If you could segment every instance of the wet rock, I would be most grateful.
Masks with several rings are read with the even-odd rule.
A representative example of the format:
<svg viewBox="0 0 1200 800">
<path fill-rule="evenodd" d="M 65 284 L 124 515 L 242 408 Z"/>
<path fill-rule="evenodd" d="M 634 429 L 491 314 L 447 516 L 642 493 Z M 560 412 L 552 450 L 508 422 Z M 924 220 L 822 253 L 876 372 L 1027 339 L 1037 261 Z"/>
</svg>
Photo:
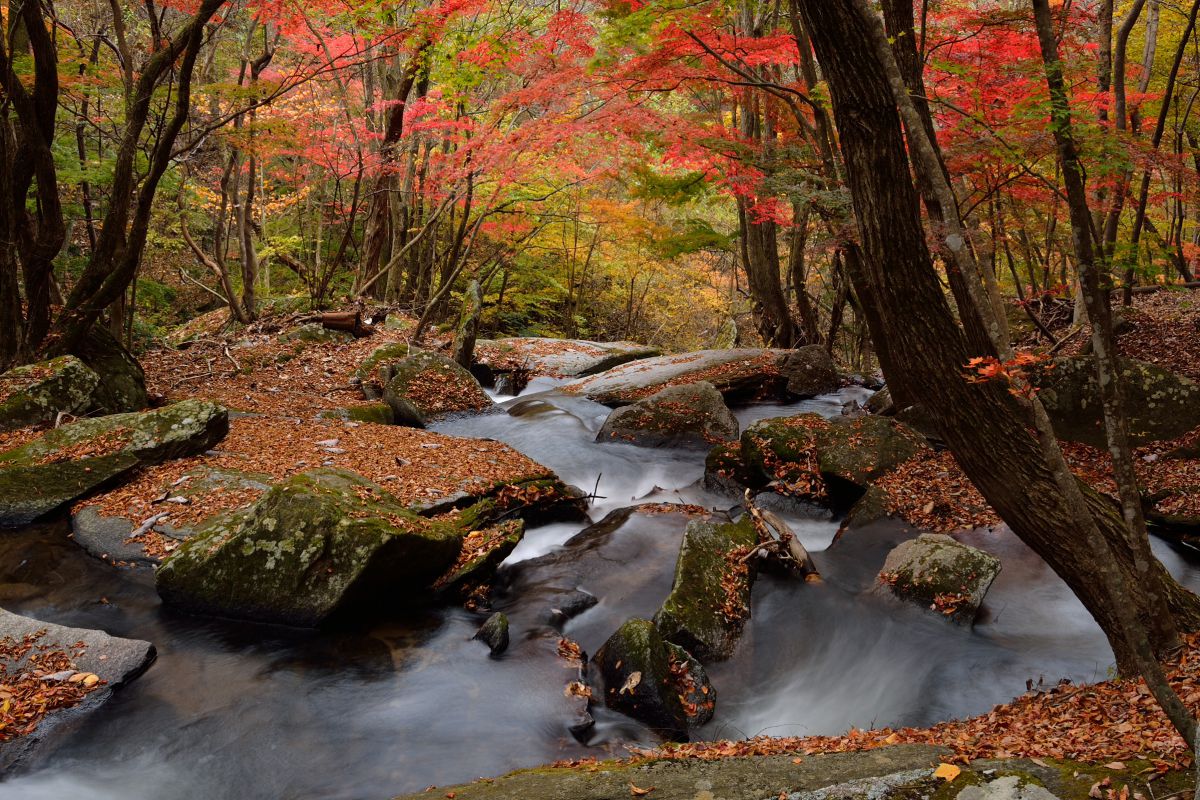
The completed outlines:
<svg viewBox="0 0 1200 800">
<path fill-rule="evenodd" d="M 667 645 L 654 623 L 643 619 L 631 619 L 622 625 L 597 651 L 594 661 L 603 682 L 604 702 L 609 708 L 641 721 L 667 739 L 687 740 L 687 715 L 677 693 L 671 670 L 671 660 Z"/>
<path fill-rule="evenodd" d="M 155 411 L 118 414 L 83 420 L 51 430 L 24 446 L 0 454 L 0 525 L 23 525 L 52 512 L 127 474 L 137 467 L 198 454 L 210 449 L 228 433 L 228 414 L 223 407 L 207 401 L 188 400 Z"/>
<path fill-rule="evenodd" d="M 957 800 L 1059 800 L 1056 796 L 1044 787 L 1022 780 L 1019 776 L 1009 775 L 977 785 L 968 786 L 958 793 Z"/>
<path fill-rule="evenodd" d="M 9 431 L 35 424 L 53 423 L 60 414 L 76 415 L 88 409 L 93 403 L 93 397 L 101 378 L 75 356 L 63 356 L 49 361 L 18 367 L 0 375 L 0 431 Z"/>
<path fill-rule="evenodd" d="M 886 386 L 874 392 L 867 401 L 864 407 L 868 413 L 886 416 L 894 414 L 896 410 L 891 395 L 890 391 Z"/>
<path fill-rule="evenodd" d="M 137 677 L 149 667 L 156 655 L 154 646 L 149 642 L 113 637 L 102 631 L 65 627 L 18 615 L 0 609 L 0 637 L 21 641 L 27 636 L 36 638 L 35 648 L 45 647 L 52 651 L 62 650 L 72 655 L 76 671 L 94 674 L 103 682 L 77 705 L 49 713 L 30 734 L 0 744 L 0 771 L 7 774 L 35 759 L 41 751 L 48 749 L 67 739 L 84 717 L 92 713 L 111 698 L 113 691 Z M 5 674 L 13 677 L 29 669 L 27 656 L 1 659 Z M 77 643 L 83 643 L 82 654 L 74 656 L 81 651 Z"/>
<path fill-rule="evenodd" d="M 504 653 L 509 645 L 509 619 L 503 612 L 496 612 L 489 616 L 480 628 L 474 637 L 488 646 L 492 656 L 498 656 Z"/>
<path fill-rule="evenodd" d="M 779 484 L 791 493 L 816 499 L 823 496 L 816 455 L 817 433 L 830 426 L 830 422 L 816 413 L 805 413 L 792 416 L 759 420 L 747 428 L 741 435 L 741 451 L 749 486 L 756 488 L 771 483 Z"/>
<path fill-rule="evenodd" d="M 100 382 L 93 395 L 94 403 L 97 409 L 108 414 L 138 411 L 146 408 L 149 404 L 149 396 L 146 388 L 144 370 L 136 359 L 107 328 L 101 325 L 94 325 L 88 335 L 71 352 L 99 376 Z"/>
<path fill-rule="evenodd" d="M 1176 438 L 1200 425 L 1200 385 L 1184 377 L 1149 363 L 1128 359 L 1120 359 L 1126 407 L 1129 414 L 1131 443 L 1135 446 Z M 1106 448 L 1102 406 L 1092 356 L 1055 358 L 1052 368 L 1040 371 L 1030 377 L 1040 390 L 1039 395 L 1050 417 L 1056 433 L 1060 438 Z"/>
<path fill-rule="evenodd" d="M 683 708 L 687 723 L 692 728 L 699 727 L 710 721 L 715 712 L 716 702 L 716 693 L 702 664 L 693 656 L 681 647 L 667 642 L 666 646 L 670 663 L 673 682 L 677 695 Z"/>
<path fill-rule="evenodd" d="M 433 587 L 438 593 L 466 595 L 473 589 L 486 583 L 504 560 L 519 544 L 525 532 L 525 525 L 522 519 L 510 519 L 493 526 L 483 527 L 468 534 L 463 543 L 463 554 L 470 553 L 470 557 L 460 558 L 453 568 L 436 581 Z M 492 510 L 492 503 L 486 502 L 467 514 L 479 514 L 483 509 Z M 459 519 L 458 523 L 470 526 L 474 523 Z"/>
<path fill-rule="evenodd" d="M 603 424 L 595 441 L 625 441 L 643 447 L 671 447 L 708 448 L 718 442 L 733 440 L 739 436 L 739 424 L 724 402 L 722 396 L 710 382 L 702 381 L 696 383 L 668 387 L 634 404 L 618 408 L 611 412 Z"/>
<path fill-rule="evenodd" d="M 887 509 L 887 493 L 881 488 L 874 486 L 870 486 L 848 511 L 841 524 L 835 536 L 835 542 L 847 532 L 865 527 L 890 516 Z"/>
<path fill-rule="evenodd" d="M 435 521 L 418 516 L 368 480 L 347 470 L 319 469 L 297 475 L 273 487 L 252 507 L 233 517 L 214 520 L 203 527 L 163 563 L 156 575 L 156 586 L 165 603 L 200 613 L 310 627 L 326 622 L 335 612 L 360 607 L 385 607 L 428 601 L 431 586 L 453 566 L 461 549 L 465 530 L 457 522 Z"/>
<path fill-rule="evenodd" d="M 902 423 L 886 417 L 868 415 L 854 418 L 835 418 L 826 426 L 815 431 L 815 444 L 818 460 L 818 468 L 826 485 L 830 500 L 835 507 L 844 507 L 853 503 L 865 492 L 868 485 L 927 447 L 924 438 Z"/>
<path fill-rule="evenodd" d="M 742 455 L 741 442 L 732 442 L 717 445 L 706 456 L 703 484 L 706 491 L 730 497 L 741 498 L 745 489 L 753 480 L 749 469 Z"/>
<path fill-rule="evenodd" d="M 735 523 L 718 524 L 700 521 L 691 521 L 684 534 L 677 562 L 672 590 L 655 616 L 655 622 L 665 639 L 682 647 L 704 662 L 724 660 L 732 655 L 750 613 L 750 597 L 753 575 L 745 559 L 758 539 L 748 516 Z"/>
<path fill-rule="evenodd" d="M 597 342 L 582 340 L 563 340 L 534 337 L 515 337 L 495 340 L 480 340 L 477 344 L 477 363 L 488 366 L 498 373 L 507 372 L 513 364 L 524 365 L 534 373 L 568 377 L 590 376 L 633 361 L 659 356 L 661 349 L 630 342 Z"/>
<path fill-rule="evenodd" d="M 822 345 L 808 345 L 789 352 L 782 360 L 780 370 L 787 380 L 786 391 L 791 395 L 801 398 L 807 398 L 836 391 L 841 385 L 841 378 L 830 355 Z"/>
<path fill-rule="evenodd" d="M 360 389 L 367 400 L 378 400 L 382 398 L 384 388 L 392 378 L 394 366 L 418 351 L 405 342 L 391 342 L 375 348 L 360 364 L 356 369 L 354 376 L 359 383 Z"/>
<path fill-rule="evenodd" d="M 393 410 L 396 423 L 420 427 L 439 417 L 450 414 L 490 409 L 493 403 L 473 376 L 449 358 L 433 352 L 423 352 L 408 357 L 391 365 L 391 377 L 383 391 L 383 399 Z"/>
<path fill-rule="evenodd" d="M 763 396 L 781 397 L 785 395 L 786 379 L 781 372 L 781 364 L 790 351 L 765 349 L 736 349 L 732 350 L 709 350 L 645 359 L 622 365 L 593 376 L 573 381 L 561 387 L 563 391 L 583 396 L 596 402 L 615 407 L 631 404 L 656 392 L 667 386 L 709 381 L 729 402 Z"/>
<path fill-rule="evenodd" d="M 880 585 L 897 597 L 917 603 L 956 621 L 969 623 L 973 621 L 992 582 L 1000 571 L 1001 565 L 999 559 L 978 549 L 960 543 L 949 536 L 940 534 L 922 534 L 918 538 L 901 543 L 888 554 L 879 576 Z"/>
<path fill-rule="evenodd" d="M 201 466 L 186 472 L 174 486 L 164 487 L 162 500 L 153 506 L 153 512 L 141 518 L 105 515 L 97 505 L 78 506 L 71 517 L 72 539 L 90 554 L 105 561 L 149 565 L 157 565 L 162 559 L 157 552 L 148 552 L 141 541 L 129 541 L 134 532 L 161 534 L 167 540 L 161 549 L 172 550 L 195 533 L 197 529 L 214 517 L 234 513 L 229 511 L 218 511 L 185 526 L 172 525 L 171 521 L 176 509 L 188 507 L 195 501 L 212 492 L 237 493 L 245 497 L 245 505 L 251 505 L 261 493 L 269 490 L 272 479 L 266 475 Z"/>
<path fill-rule="evenodd" d="M 394 414 L 391 406 L 382 402 L 370 403 L 323 411 L 319 414 L 319 418 L 355 422 L 362 422 L 378 424 L 394 424 Z"/>
<path fill-rule="evenodd" d="M 547 621 L 551 626 L 561 629 L 563 625 L 598 604 L 599 599 L 587 591 L 576 589 L 565 593 L 556 598 L 554 604 L 547 616 Z"/>
</svg>

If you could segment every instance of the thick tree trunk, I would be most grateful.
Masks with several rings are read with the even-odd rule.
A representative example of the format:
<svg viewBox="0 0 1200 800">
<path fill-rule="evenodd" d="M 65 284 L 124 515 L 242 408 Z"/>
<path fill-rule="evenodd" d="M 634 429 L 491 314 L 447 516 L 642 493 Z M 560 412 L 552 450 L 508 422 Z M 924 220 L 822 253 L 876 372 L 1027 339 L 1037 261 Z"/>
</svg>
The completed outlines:
<svg viewBox="0 0 1200 800">
<path fill-rule="evenodd" d="M 1122 635 L 1117 602 L 1095 578 L 1109 567 L 1105 555 L 1088 547 L 1040 446 L 1014 411 L 1004 386 L 969 381 L 963 371 L 970 353 L 962 329 L 955 323 L 933 267 L 919 213 L 919 197 L 911 178 L 903 131 L 884 71 L 871 44 L 871 33 L 848 0 L 800 0 L 799 5 L 829 85 L 863 249 L 863 269 L 855 278 L 856 291 L 873 296 L 878 317 L 868 320 L 874 341 L 887 340 L 891 363 L 882 365 L 889 378 L 920 389 L 922 402 L 931 410 L 942 435 L 968 476 L 1012 529 L 1064 579 L 1104 629 L 1122 670 L 1135 668 L 1137 659 Z M 1135 565 L 1135 554 L 1125 547 L 1124 523 L 1109 501 L 1085 489 L 1088 509 L 1113 547 L 1116 566 L 1132 586 L 1130 600 L 1143 622 L 1168 613 L 1185 629 L 1200 627 L 1200 601 L 1178 585 L 1156 560 L 1144 574 Z M 1175 641 L 1152 641 L 1157 653 L 1166 654 Z"/>
</svg>

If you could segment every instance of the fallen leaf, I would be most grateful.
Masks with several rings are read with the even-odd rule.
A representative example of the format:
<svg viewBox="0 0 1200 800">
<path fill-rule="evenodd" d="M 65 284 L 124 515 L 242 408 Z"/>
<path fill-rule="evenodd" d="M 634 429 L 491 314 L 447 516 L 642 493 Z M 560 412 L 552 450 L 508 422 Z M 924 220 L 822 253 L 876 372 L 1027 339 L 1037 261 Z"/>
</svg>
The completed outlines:
<svg viewBox="0 0 1200 800">
<path fill-rule="evenodd" d="M 619 691 L 619 694 L 629 694 L 640 684 L 642 677 L 642 673 L 639 671 L 635 671 L 630 673 L 624 684 Z"/>
<path fill-rule="evenodd" d="M 654 791 L 655 787 L 642 788 L 637 786 L 631 782 L 630 785 L 630 791 L 632 796 L 637 797 L 645 796 Z M 637 674 L 641 673 L 634 673 Z"/>
<path fill-rule="evenodd" d="M 941 763 L 933 773 L 934 777 L 950 782 L 956 779 L 961 773 L 961 768 L 951 764 L 945 763 Z"/>
</svg>

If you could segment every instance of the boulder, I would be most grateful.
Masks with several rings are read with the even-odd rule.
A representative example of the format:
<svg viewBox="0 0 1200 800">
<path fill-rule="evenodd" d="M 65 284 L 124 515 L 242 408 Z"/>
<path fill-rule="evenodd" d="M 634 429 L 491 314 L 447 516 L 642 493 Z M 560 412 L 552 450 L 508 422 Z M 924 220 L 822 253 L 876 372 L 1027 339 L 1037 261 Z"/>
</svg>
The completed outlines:
<svg viewBox="0 0 1200 800">
<path fill-rule="evenodd" d="M 767 349 L 735 349 L 731 350 L 709 350 L 643 359 L 616 367 L 599 374 L 569 382 L 561 387 L 562 391 L 583 396 L 596 402 L 615 407 L 632 404 L 659 391 L 667 386 L 709 381 L 729 402 L 760 397 L 784 397 L 786 382 L 780 367 L 790 351 Z"/>
<path fill-rule="evenodd" d="M 633 361 L 660 356 L 661 349 L 630 342 L 597 342 L 582 340 L 563 340 L 534 337 L 515 337 L 495 340 L 480 340 L 477 344 L 477 361 L 499 375 L 518 367 L 528 369 L 536 374 L 573 378 L 593 375 Z"/>
<path fill-rule="evenodd" d="M 94 393 L 100 383 L 100 377 L 75 356 L 64 356 L 47 361 L 15 368 L 0 375 L 0 432 L 13 430 L 32 425 L 53 423 L 60 414 L 76 415 L 88 409 L 93 403 Z"/>
<path fill-rule="evenodd" d="M 699 660 L 679 646 L 667 642 L 666 646 L 671 664 L 671 672 L 676 693 L 683 708 L 688 725 L 693 728 L 699 727 L 710 721 L 715 712 L 716 693 L 707 674 Z"/>
<path fill-rule="evenodd" d="M 746 558 L 757 542 L 757 535 L 748 516 L 735 523 L 719 524 L 695 520 L 688 524 L 679 550 L 672 590 L 653 619 L 666 640 L 683 648 L 705 662 L 724 660 L 732 655 L 750 613 L 750 598 L 753 576 Z"/>
<path fill-rule="evenodd" d="M 81 420 L 49 431 L 28 444 L 0 454 L 0 525 L 10 526 L 23 525 L 54 511 L 129 473 L 137 467 L 198 454 L 211 448 L 228 433 L 228 414 L 223 407 L 207 401 L 188 400 L 155 411 L 118 414 Z"/>
<path fill-rule="evenodd" d="M 494 525 L 473 530 L 464 537 L 458 559 L 455 564 L 436 581 L 432 587 L 436 592 L 469 595 L 472 590 L 488 581 L 499 566 L 523 539 L 525 525 L 522 519 L 509 519 Z M 489 500 L 476 507 L 476 513 L 493 508 Z"/>
<path fill-rule="evenodd" d="M 337 612 L 359 607 L 405 605 L 427 600 L 433 584 L 453 566 L 462 549 L 464 528 L 451 521 L 434 521 L 415 514 L 376 485 L 352 472 L 335 469 L 319 469 L 294 476 L 270 489 L 255 505 L 233 517 L 211 520 L 164 562 L 156 574 L 156 588 L 165 603 L 193 612 L 308 627 L 320 625 Z"/>
<path fill-rule="evenodd" d="M 294 343 L 303 346 L 329 343 L 342 344 L 354 341 L 352 332 L 331 329 L 318 322 L 313 322 L 302 325 L 279 335 L 279 341 L 287 343 Z"/>
<path fill-rule="evenodd" d="M 890 390 L 886 386 L 874 392 L 869 398 L 864 405 L 865 410 L 869 413 L 887 416 L 892 415 L 897 411 L 892 399 Z"/>
<path fill-rule="evenodd" d="M 354 378 L 367 400 L 380 400 L 383 395 L 383 389 L 391 379 L 394 365 L 417 351 L 405 342 L 392 342 L 376 347 L 360 364 L 355 371 Z"/>
<path fill-rule="evenodd" d="M 836 508 L 848 506 L 861 497 L 871 483 L 927 447 L 925 439 L 902 423 L 887 417 L 868 415 L 852 418 L 835 418 L 826 426 L 814 432 L 818 461 L 818 468 L 825 483 L 830 500 Z"/>
<path fill-rule="evenodd" d="M 832 358 L 823 345 L 808 345 L 789 352 L 783 359 L 780 370 L 787 381 L 785 389 L 789 394 L 801 398 L 807 398 L 836 391 L 841 385 L 841 377 L 837 370 Z"/>
<path fill-rule="evenodd" d="M 149 396 L 146 388 L 144 370 L 136 359 L 106 327 L 96 324 L 88 334 L 71 352 L 100 377 L 100 382 L 94 393 L 94 404 L 99 410 L 109 414 L 138 411 L 146 408 L 149 404 Z"/>
<path fill-rule="evenodd" d="M 610 708 L 642 722 L 666 738 L 685 741 L 688 737 L 688 719 L 672 675 L 670 650 L 653 622 L 636 618 L 627 621 L 600 647 L 593 660 L 602 680 L 604 702 Z"/>
<path fill-rule="evenodd" d="M 1152 364 L 1131 359 L 1120 359 L 1132 445 L 1137 446 L 1178 437 L 1200 425 L 1200 384 Z M 1058 437 L 1083 443 L 1102 449 L 1106 448 L 1103 412 L 1092 356 L 1055 358 L 1052 367 L 1031 375 Z"/>
<path fill-rule="evenodd" d="M 125 512 L 131 516 L 106 514 L 101 504 L 77 505 L 71 516 L 72 538 L 88 553 L 105 561 L 155 565 L 212 518 L 232 511 L 216 510 L 186 524 L 171 524 L 179 509 L 188 509 L 190 517 L 195 517 L 194 504 L 217 493 L 227 495 L 241 507 L 250 505 L 269 488 L 273 478 L 267 475 L 200 466 L 188 471 L 173 485 L 163 487 L 162 502 L 136 515 L 130 509 Z"/>
<path fill-rule="evenodd" d="M 832 424 L 817 413 L 804 413 L 788 417 L 770 418 L 756 421 L 741 434 L 741 451 L 745 472 L 751 487 L 756 488 L 771 483 L 779 491 L 808 500 L 822 500 L 825 496 L 825 487 L 819 471 L 817 459 L 817 435 Z"/>
<path fill-rule="evenodd" d="M 383 392 L 383 399 L 392 409 L 397 423 L 423 428 L 431 420 L 450 414 L 484 410 L 492 407 L 493 403 L 473 376 L 449 358 L 433 352 L 420 352 L 393 364 L 391 368 L 392 374 Z"/>
<path fill-rule="evenodd" d="M 745 489 L 754 480 L 743 456 L 740 442 L 731 442 L 717 445 L 706 455 L 703 483 L 705 490 L 715 494 L 731 497 L 742 498 Z"/>
<path fill-rule="evenodd" d="M 473 638 L 482 642 L 488 646 L 492 656 L 499 656 L 509 647 L 509 619 L 503 612 L 496 612 L 489 616 Z"/>
<path fill-rule="evenodd" d="M 317 416 L 324 419 L 333 419 L 352 422 L 362 422 L 380 424 L 394 424 L 394 414 L 390 405 L 383 402 L 374 402 L 323 411 Z"/>
<path fill-rule="evenodd" d="M 978 549 L 960 543 L 944 534 L 923 534 L 915 539 L 903 542 L 889 553 L 879 575 L 880 586 L 897 597 L 917 603 L 958 622 L 969 623 L 973 621 L 991 584 L 1002 567 L 999 559 Z"/>
<path fill-rule="evenodd" d="M 597 441 L 619 440 L 646 447 L 667 447 L 708 448 L 717 443 L 738 439 L 739 424 L 724 402 L 722 396 L 710 382 L 701 381 L 696 383 L 668 387 L 634 404 L 617 408 L 609 414 L 596 437 Z"/>
<path fill-rule="evenodd" d="M 67 627 L 13 614 L 0 608 L 0 641 L 16 643 L 31 642 L 34 649 L 18 654 L 18 649 L 5 647 L 0 655 L 0 683 L 8 683 L 24 673 L 34 678 L 39 667 L 30 663 L 29 657 L 34 654 L 45 656 L 47 652 L 64 652 L 72 666 L 48 674 L 52 677 L 38 678 L 50 683 L 67 680 L 77 674 L 94 675 L 99 679 L 77 704 L 52 711 L 41 719 L 32 732 L 0 744 L 0 772 L 7 773 L 34 757 L 38 750 L 66 737 L 79 721 L 110 699 L 114 690 L 137 677 L 149 667 L 156 655 L 155 648 L 150 642 L 113 637 L 102 631 Z"/>
</svg>

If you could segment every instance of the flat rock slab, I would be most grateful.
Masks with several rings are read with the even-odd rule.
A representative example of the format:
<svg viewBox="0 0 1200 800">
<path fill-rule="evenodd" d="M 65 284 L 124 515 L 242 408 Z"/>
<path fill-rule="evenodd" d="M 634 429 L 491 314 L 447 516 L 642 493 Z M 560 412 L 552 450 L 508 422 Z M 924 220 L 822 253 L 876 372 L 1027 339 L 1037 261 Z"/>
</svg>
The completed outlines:
<svg viewBox="0 0 1200 800">
<path fill-rule="evenodd" d="M 636 766 L 619 762 L 602 763 L 593 768 L 549 768 L 513 773 L 490 782 L 440 788 L 434 792 L 413 794 L 397 800 L 415 800 L 452 795 L 457 800 L 613 800 L 632 797 L 630 785 L 655 790 L 645 796 L 654 800 L 766 800 L 788 795 L 911 770 L 928 770 L 950 754 L 948 749 L 922 745 L 901 745 L 863 752 L 810 756 L 795 765 L 793 755 L 707 761 L 660 761 Z"/>
<path fill-rule="evenodd" d="M 561 387 L 562 391 L 583 396 L 596 402 L 612 406 L 629 405 L 668 386 L 708 381 L 727 399 L 758 396 L 764 394 L 783 395 L 788 380 L 780 369 L 789 351 L 768 349 L 731 349 L 727 350 L 707 350 L 645 359 L 622 365 L 593 376 L 573 381 Z"/>
<path fill-rule="evenodd" d="M 108 700 L 115 689 L 139 676 L 156 658 L 156 650 L 150 642 L 114 637 L 102 631 L 61 626 L 14 614 L 0 609 L 0 639 L 7 637 L 20 641 L 27 636 L 44 632 L 37 641 L 37 646 L 47 645 L 50 650 L 78 651 L 78 642 L 86 646 L 84 652 L 74 660 L 76 671 L 95 673 L 101 680 L 100 688 L 87 694 L 78 705 L 51 713 L 45 717 L 33 732 L 23 737 L 0 744 L 0 775 L 27 763 L 37 756 L 38 752 L 48 748 L 67 736 L 84 716 L 91 713 Z M 24 659 L 3 662 L 7 675 L 17 675 L 25 669 Z"/>
<path fill-rule="evenodd" d="M 565 340 L 537 337 L 514 337 L 495 340 L 480 340 L 476 345 L 476 361 L 499 373 L 519 367 L 527 367 L 537 375 L 574 378 L 593 375 L 633 361 L 659 356 L 661 349 L 630 342 L 597 342 L 585 340 Z"/>
</svg>

